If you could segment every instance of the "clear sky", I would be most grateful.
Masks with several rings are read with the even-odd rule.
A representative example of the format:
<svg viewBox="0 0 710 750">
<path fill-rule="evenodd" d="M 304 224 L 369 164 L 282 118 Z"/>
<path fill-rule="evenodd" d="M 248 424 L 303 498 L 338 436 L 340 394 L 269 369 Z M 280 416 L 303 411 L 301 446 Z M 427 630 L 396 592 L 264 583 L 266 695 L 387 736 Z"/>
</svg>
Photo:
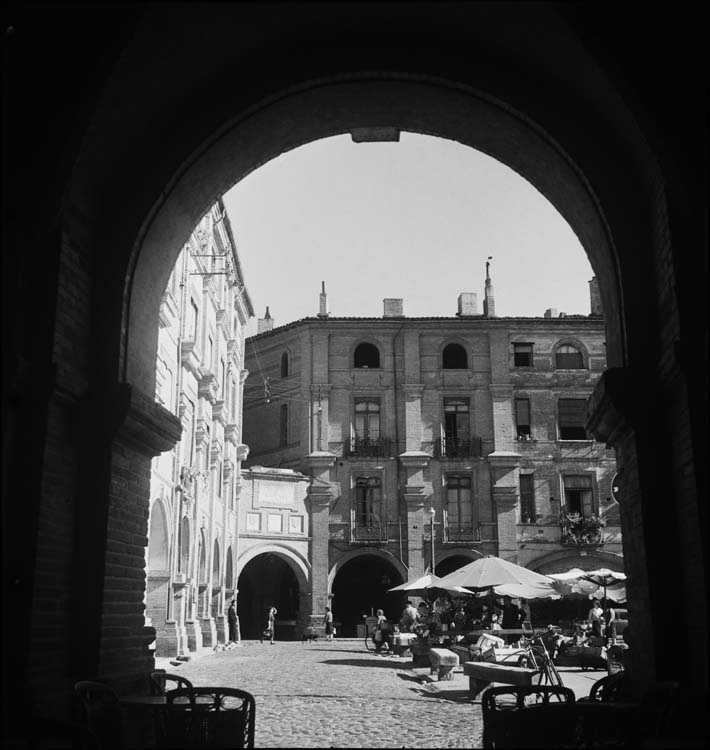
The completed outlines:
<svg viewBox="0 0 710 750">
<path fill-rule="evenodd" d="M 487 155 L 453 141 L 402 132 L 400 143 L 352 143 L 349 134 L 320 140 L 281 155 L 247 176 L 224 196 L 246 282 L 256 316 L 247 329 L 249 335 L 256 333 L 256 318 L 263 317 L 267 304 L 277 326 L 318 313 L 321 281 L 325 281 L 331 316 L 381 317 L 384 297 L 403 298 L 406 317 L 453 316 L 457 311 L 457 297 L 462 291 L 478 294 L 478 313 L 482 313 L 486 258 L 490 255 L 497 316 L 542 316 L 548 307 L 570 314 L 589 314 L 589 281 L 593 275 L 587 256 L 568 224 L 532 185 L 506 166 Z"/>
</svg>

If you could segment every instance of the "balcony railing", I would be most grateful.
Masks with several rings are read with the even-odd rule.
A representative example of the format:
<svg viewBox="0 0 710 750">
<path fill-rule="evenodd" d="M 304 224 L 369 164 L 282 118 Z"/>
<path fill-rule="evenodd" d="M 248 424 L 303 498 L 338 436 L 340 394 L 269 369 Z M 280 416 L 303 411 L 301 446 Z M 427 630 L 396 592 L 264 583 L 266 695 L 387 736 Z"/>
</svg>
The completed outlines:
<svg viewBox="0 0 710 750">
<path fill-rule="evenodd" d="M 602 519 L 594 515 L 588 516 L 584 516 L 575 513 L 568 515 L 563 515 L 560 523 L 561 529 L 561 540 L 562 544 L 574 545 L 601 545 L 604 541 L 603 530 L 606 524 Z"/>
<path fill-rule="evenodd" d="M 355 438 L 350 441 L 345 443 L 343 452 L 345 457 L 366 457 L 379 458 L 390 457 L 392 454 L 392 442 L 389 438 L 382 437 L 378 438 Z"/>
<path fill-rule="evenodd" d="M 360 542 L 368 541 L 375 542 L 386 542 L 388 538 L 388 527 L 386 523 L 374 523 L 364 524 L 355 522 L 351 530 L 352 540 Z"/>
<path fill-rule="evenodd" d="M 441 438 L 436 440 L 434 446 L 434 458 L 463 458 L 480 457 L 482 454 L 482 440 L 479 436 L 467 439 Z"/>
<path fill-rule="evenodd" d="M 496 537 L 496 524 L 492 523 L 482 523 L 480 524 L 445 524 L 443 527 L 443 541 L 446 543 L 457 543 L 478 542 L 495 541 Z"/>
</svg>

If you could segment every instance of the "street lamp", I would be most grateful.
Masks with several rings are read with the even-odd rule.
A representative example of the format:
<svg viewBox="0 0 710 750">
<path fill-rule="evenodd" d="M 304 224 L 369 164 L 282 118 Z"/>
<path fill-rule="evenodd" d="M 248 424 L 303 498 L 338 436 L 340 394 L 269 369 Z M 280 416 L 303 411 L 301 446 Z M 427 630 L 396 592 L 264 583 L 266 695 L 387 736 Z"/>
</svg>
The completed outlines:
<svg viewBox="0 0 710 750">
<path fill-rule="evenodd" d="M 436 513 L 435 509 L 433 506 L 429 508 L 427 512 L 430 518 L 431 528 L 431 572 L 434 576 L 435 558 L 435 547 L 434 524 L 434 520 Z"/>
</svg>

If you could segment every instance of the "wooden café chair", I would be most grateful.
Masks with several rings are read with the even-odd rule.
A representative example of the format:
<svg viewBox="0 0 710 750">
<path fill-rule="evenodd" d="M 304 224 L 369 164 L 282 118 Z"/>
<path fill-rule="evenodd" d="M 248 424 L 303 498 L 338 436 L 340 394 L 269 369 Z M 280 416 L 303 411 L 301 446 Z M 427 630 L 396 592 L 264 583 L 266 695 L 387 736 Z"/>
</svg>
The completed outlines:
<svg viewBox="0 0 710 750">
<path fill-rule="evenodd" d="M 182 676 L 168 673 L 163 670 L 156 670 L 150 673 L 150 686 L 152 695 L 165 695 L 168 690 L 177 689 L 192 689 L 193 685 L 188 679 Z"/>
<path fill-rule="evenodd" d="M 536 706 L 545 706 L 553 702 L 574 704 L 575 700 L 574 692 L 569 688 L 562 686 L 536 685 L 516 686 L 512 684 L 487 688 L 482 694 L 481 700 L 483 721 L 483 729 L 482 744 L 484 748 L 515 747 L 515 737 L 511 735 L 511 725 L 515 727 L 515 722 L 510 721 L 512 712 L 520 712 Z"/>
<path fill-rule="evenodd" d="M 237 748 L 253 748 L 255 732 L 255 701 L 253 695 L 240 689 L 216 687 L 194 687 L 190 689 L 171 690 L 166 693 L 166 709 L 157 740 L 158 746 L 173 748 L 224 747 Z"/>
<path fill-rule="evenodd" d="M 80 681 L 74 684 L 75 692 L 81 701 L 86 712 L 87 726 L 89 731 L 101 750 L 122 750 L 125 745 L 124 741 L 123 722 L 119 699 L 115 692 L 102 683 L 93 681 Z"/>
</svg>

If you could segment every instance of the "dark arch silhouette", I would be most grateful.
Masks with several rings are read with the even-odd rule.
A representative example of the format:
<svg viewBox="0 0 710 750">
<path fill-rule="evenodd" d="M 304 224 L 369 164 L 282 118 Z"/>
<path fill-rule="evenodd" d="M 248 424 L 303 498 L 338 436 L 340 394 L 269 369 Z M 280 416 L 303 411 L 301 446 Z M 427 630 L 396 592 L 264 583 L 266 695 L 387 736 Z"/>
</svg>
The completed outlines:
<svg viewBox="0 0 710 750">
<path fill-rule="evenodd" d="M 466 350 L 462 345 L 455 343 L 451 343 L 446 345 L 442 353 L 442 365 L 443 369 L 468 369 L 468 359 Z"/>
<path fill-rule="evenodd" d="M 379 349 L 373 343 L 365 342 L 358 345 L 354 351 L 353 360 L 353 368 L 380 368 L 380 356 Z"/>
</svg>

